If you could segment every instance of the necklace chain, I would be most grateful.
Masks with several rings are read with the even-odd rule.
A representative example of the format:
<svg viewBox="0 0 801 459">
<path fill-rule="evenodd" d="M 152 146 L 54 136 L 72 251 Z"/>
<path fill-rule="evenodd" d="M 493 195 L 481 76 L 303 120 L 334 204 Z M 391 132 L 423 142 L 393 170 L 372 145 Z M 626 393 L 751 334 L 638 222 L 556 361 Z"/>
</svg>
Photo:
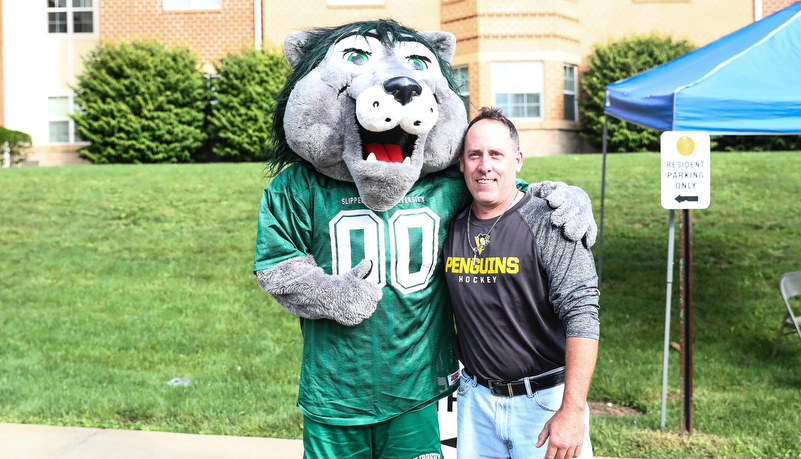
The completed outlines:
<svg viewBox="0 0 801 459">
<path fill-rule="evenodd" d="M 490 242 L 490 233 L 505 213 L 515 203 L 517 196 L 516 192 L 514 196 L 509 204 L 498 217 L 487 232 L 488 233 L 481 233 L 477 236 L 476 247 L 473 247 L 470 236 L 470 232 L 472 209 L 472 205 L 468 208 L 467 231 L 467 235 L 468 243 L 473 252 L 473 264 L 475 264 L 478 256 Z"/>
</svg>

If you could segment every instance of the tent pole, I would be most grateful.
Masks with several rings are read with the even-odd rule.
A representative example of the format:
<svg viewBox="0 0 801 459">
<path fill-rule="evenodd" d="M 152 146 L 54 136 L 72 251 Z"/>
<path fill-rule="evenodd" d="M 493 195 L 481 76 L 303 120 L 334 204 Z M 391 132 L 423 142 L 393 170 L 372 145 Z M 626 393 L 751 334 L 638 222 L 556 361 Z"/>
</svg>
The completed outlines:
<svg viewBox="0 0 801 459">
<path fill-rule="evenodd" d="M 598 284 L 600 285 L 602 277 L 603 251 L 603 238 L 604 216 L 605 184 L 606 168 L 607 146 L 607 134 L 608 130 L 607 115 L 604 111 L 604 122 L 603 133 L 602 150 L 603 156 L 602 179 L 601 201 L 600 212 L 600 219 L 598 259 L 598 265 L 597 269 L 598 277 Z"/>
<path fill-rule="evenodd" d="M 670 341 L 670 324 L 672 284 L 673 274 L 674 245 L 675 211 L 670 208 L 669 215 L 668 248 L 667 271 L 666 296 L 665 331 L 663 357 L 662 403 L 661 404 L 661 428 L 665 429 L 666 423 L 666 406 L 668 379 L 668 369 Z"/>
</svg>

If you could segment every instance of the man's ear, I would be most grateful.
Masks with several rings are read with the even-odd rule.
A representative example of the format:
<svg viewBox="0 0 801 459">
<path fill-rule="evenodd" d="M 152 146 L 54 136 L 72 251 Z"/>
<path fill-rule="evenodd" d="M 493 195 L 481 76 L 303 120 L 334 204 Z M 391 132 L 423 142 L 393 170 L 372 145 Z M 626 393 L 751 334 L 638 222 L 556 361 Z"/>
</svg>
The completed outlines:
<svg viewBox="0 0 801 459">
<path fill-rule="evenodd" d="M 420 34 L 430 42 L 443 60 L 450 63 L 455 53 L 456 43 L 456 38 L 452 33 L 441 31 L 432 31 L 430 32 L 421 32 Z"/>
<path fill-rule="evenodd" d="M 295 31 L 287 35 L 284 41 L 284 50 L 285 58 L 293 69 L 302 59 L 303 55 L 302 47 L 310 37 L 311 33 L 304 31 Z"/>
</svg>

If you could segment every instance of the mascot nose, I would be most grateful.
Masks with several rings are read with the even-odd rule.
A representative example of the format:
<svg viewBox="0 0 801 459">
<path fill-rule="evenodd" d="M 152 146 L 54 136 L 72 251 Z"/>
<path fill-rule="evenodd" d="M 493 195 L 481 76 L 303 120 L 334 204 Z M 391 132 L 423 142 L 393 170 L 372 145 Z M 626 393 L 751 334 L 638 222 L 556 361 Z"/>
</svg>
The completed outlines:
<svg viewBox="0 0 801 459">
<path fill-rule="evenodd" d="M 401 105 L 405 106 L 411 101 L 413 97 L 420 95 L 422 91 L 422 87 L 414 79 L 407 77 L 395 77 L 386 81 L 383 86 L 386 93 L 393 95 L 394 99 L 398 101 Z"/>
</svg>

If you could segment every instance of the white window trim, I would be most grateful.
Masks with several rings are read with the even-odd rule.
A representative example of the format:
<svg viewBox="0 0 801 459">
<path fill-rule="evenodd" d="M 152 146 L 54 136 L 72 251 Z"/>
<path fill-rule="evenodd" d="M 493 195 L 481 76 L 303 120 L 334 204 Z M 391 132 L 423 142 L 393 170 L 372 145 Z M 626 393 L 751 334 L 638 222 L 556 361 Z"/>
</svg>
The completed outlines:
<svg viewBox="0 0 801 459">
<path fill-rule="evenodd" d="M 218 0 L 219 2 L 219 6 L 208 6 L 204 5 L 192 6 L 192 0 L 190 0 L 190 6 L 174 6 L 169 4 L 169 0 L 162 0 L 162 6 L 164 10 L 169 11 L 180 11 L 203 10 L 222 10 L 222 0 Z"/>
<path fill-rule="evenodd" d="M 544 120 L 544 113 L 546 113 L 545 100 L 544 63 L 541 61 L 514 61 L 512 62 L 502 61 L 492 62 L 490 65 L 491 91 L 492 105 L 497 107 L 496 98 L 496 94 L 539 94 L 540 98 L 539 105 L 540 108 L 538 117 L 512 117 L 505 114 L 510 120 L 517 121 L 536 122 Z M 521 92 L 499 91 L 496 83 L 492 80 L 493 76 L 493 72 L 492 68 L 493 64 L 501 64 L 530 63 L 528 62 L 540 63 L 540 87 L 539 92 Z"/>
<path fill-rule="evenodd" d="M 92 7 L 72 7 L 72 0 L 66 0 L 65 7 L 45 7 L 48 14 L 45 24 L 47 35 L 54 37 L 74 36 L 78 37 L 95 38 L 98 36 L 98 6 L 99 0 L 92 0 Z M 74 23 L 73 12 L 92 12 L 92 32 L 74 32 Z M 49 31 L 49 13 L 58 13 L 61 12 L 66 13 L 67 33 Z"/>
<path fill-rule="evenodd" d="M 463 97 L 467 98 L 466 104 L 469 105 L 470 101 L 469 69 L 469 65 L 461 65 L 459 66 L 453 67 L 454 74 L 456 74 L 458 69 L 459 70 L 465 69 L 466 78 L 465 85 L 461 87 L 458 94 Z M 470 116 L 470 112 L 468 107 L 465 107 L 468 109 L 467 113 L 468 119 Z"/>
<path fill-rule="evenodd" d="M 76 142 L 75 135 L 75 123 L 73 119 L 68 116 L 75 111 L 74 93 L 66 94 L 62 93 L 60 94 L 51 94 L 47 96 L 48 100 L 47 109 L 48 110 L 47 117 L 47 139 L 49 145 L 71 145 L 76 144 L 81 145 L 88 144 L 91 142 L 84 141 Z M 68 142 L 50 142 L 50 122 L 62 122 L 67 120 L 68 124 Z M 67 98 L 67 102 L 68 110 L 67 116 L 62 117 L 51 117 L 49 112 L 50 108 L 49 100 L 52 98 Z"/>
<path fill-rule="evenodd" d="M 562 90 L 564 95 L 574 95 L 573 103 L 574 107 L 573 108 L 575 116 L 574 120 L 565 120 L 572 122 L 579 122 L 578 99 L 578 66 L 573 64 L 564 64 L 564 68 L 570 67 L 573 68 L 573 90 L 569 92 L 566 88 Z M 563 82 L 563 87 L 564 88 L 564 80 Z"/>
</svg>

